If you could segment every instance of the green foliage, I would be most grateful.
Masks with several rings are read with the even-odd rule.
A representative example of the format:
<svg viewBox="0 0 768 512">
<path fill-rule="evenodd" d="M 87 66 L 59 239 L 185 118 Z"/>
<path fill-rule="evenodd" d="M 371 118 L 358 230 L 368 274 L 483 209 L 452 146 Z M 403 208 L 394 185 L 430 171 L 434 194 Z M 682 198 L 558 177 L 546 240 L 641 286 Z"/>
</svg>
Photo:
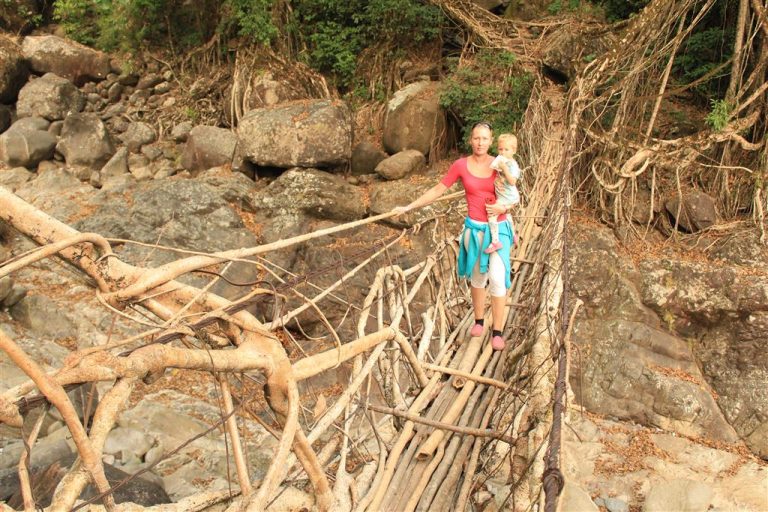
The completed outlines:
<svg viewBox="0 0 768 512">
<path fill-rule="evenodd" d="M 548 13 L 552 15 L 556 15 L 561 13 L 565 10 L 569 12 L 574 12 L 578 10 L 581 6 L 581 0 L 567 0 L 564 6 L 563 0 L 555 0 L 549 4 L 547 8 Z"/>
<path fill-rule="evenodd" d="M 225 0 L 222 19 L 219 30 L 224 31 L 233 25 L 238 35 L 249 38 L 258 44 L 269 45 L 277 37 L 278 31 L 272 20 L 271 10 L 273 5 L 273 0 Z"/>
<path fill-rule="evenodd" d="M 710 27 L 694 33 L 686 40 L 674 62 L 674 69 L 676 74 L 683 83 L 690 83 L 702 77 L 729 59 L 732 53 L 735 34 L 731 31 L 726 31 L 721 27 Z M 728 73 L 730 68 L 726 66 L 722 71 L 711 79 L 695 86 L 694 91 L 704 97 L 722 97 L 728 84 Z"/>
<path fill-rule="evenodd" d="M 479 53 L 474 61 L 468 65 L 455 70 L 445 81 L 445 85 L 440 98 L 440 105 L 454 114 L 464 127 L 464 140 L 468 139 L 471 126 L 480 121 L 488 121 L 492 124 L 495 133 L 514 132 L 519 125 L 528 103 L 534 78 L 530 73 L 516 72 L 514 67 L 515 57 L 511 52 L 487 50 Z"/>
<path fill-rule="evenodd" d="M 443 17 L 440 10 L 419 0 L 298 0 L 294 5 L 291 29 L 294 35 L 308 49 L 304 56 L 308 64 L 320 71 L 332 74 L 339 85 L 347 86 L 352 83 L 359 56 L 364 49 L 376 45 L 396 44 L 400 49 L 413 47 L 438 36 L 443 23 Z"/>
<path fill-rule="evenodd" d="M 103 3 L 92 0 L 58 0 L 54 3 L 53 18 L 57 20 L 68 35 L 77 41 L 89 45 L 94 45 L 99 37 L 99 27 L 97 24 L 99 17 L 107 12 Z"/>
<path fill-rule="evenodd" d="M 722 131 L 727 126 L 732 106 L 724 100 L 716 99 L 711 99 L 711 111 L 706 117 L 707 124 L 715 131 Z"/>
</svg>

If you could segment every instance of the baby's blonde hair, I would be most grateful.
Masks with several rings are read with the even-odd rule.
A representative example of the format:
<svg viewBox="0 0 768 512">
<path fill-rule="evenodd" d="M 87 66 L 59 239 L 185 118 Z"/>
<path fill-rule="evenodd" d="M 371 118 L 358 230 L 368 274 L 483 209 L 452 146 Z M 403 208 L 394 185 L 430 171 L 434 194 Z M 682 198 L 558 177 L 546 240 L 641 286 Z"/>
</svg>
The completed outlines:
<svg viewBox="0 0 768 512">
<path fill-rule="evenodd" d="M 502 142 L 507 142 L 514 143 L 516 146 L 518 141 L 516 136 L 514 134 L 508 133 L 503 133 L 498 136 L 497 140 L 497 144 L 501 143 Z"/>
</svg>

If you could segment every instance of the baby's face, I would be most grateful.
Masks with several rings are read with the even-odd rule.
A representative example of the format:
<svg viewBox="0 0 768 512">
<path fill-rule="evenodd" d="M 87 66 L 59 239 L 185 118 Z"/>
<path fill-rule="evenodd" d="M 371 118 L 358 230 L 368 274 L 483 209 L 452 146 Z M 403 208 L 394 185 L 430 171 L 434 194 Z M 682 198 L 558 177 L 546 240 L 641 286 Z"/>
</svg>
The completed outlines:
<svg viewBox="0 0 768 512">
<path fill-rule="evenodd" d="M 505 140 L 498 143 L 498 151 L 499 155 L 507 158 L 511 158 L 515 155 L 517 150 L 517 146 L 516 142 L 514 142 L 507 140 Z"/>
</svg>

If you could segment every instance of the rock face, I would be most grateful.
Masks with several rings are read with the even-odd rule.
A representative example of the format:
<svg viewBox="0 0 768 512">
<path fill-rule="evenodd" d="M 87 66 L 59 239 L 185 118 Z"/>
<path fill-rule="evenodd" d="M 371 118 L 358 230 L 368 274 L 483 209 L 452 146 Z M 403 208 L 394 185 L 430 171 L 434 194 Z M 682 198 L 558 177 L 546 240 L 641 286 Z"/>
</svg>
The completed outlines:
<svg viewBox="0 0 768 512">
<path fill-rule="evenodd" d="M 181 166 L 191 171 L 199 171 L 232 163 L 237 141 L 237 136 L 227 129 L 209 126 L 196 126 L 189 132 L 182 155 Z"/>
<path fill-rule="evenodd" d="M 60 139 L 57 145 L 57 151 L 63 155 L 68 165 L 83 166 L 93 169 L 98 169 L 108 162 L 115 150 L 109 134 L 104 124 L 95 113 L 82 113 L 67 116 L 63 125 Z"/>
<path fill-rule="evenodd" d="M 155 141 L 157 136 L 154 130 L 149 124 L 142 122 L 134 122 L 129 125 L 126 131 L 121 134 L 119 138 L 125 144 L 129 151 L 134 152 L 138 152 L 144 145 L 149 144 Z"/>
<path fill-rule="evenodd" d="M 85 99 L 82 93 L 70 81 L 52 73 L 48 73 L 41 77 L 28 83 L 20 90 L 17 105 L 17 113 L 19 117 L 38 116 L 51 121 L 63 119 L 68 115 L 82 111 L 85 105 Z"/>
<path fill-rule="evenodd" d="M 22 51 L 25 58 L 29 61 L 33 71 L 39 74 L 52 73 L 68 79 L 79 86 L 89 80 L 103 80 L 111 70 L 109 56 L 75 42 L 51 35 L 43 36 L 27 36 L 22 43 Z"/>
<path fill-rule="evenodd" d="M 246 159 L 258 165 L 286 168 L 294 167 L 337 166 L 347 162 L 351 155 L 352 128 L 349 108 L 343 102 L 326 100 L 305 100 L 251 111 L 242 118 L 237 131 L 240 151 Z"/>
<path fill-rule="evenodd" d="M 439 82 L 421 81 L 410 84 L 396 93 L 388 104 L 382 140 L 385 149 L 388 153 L 392 154 L 409 149 L 414 149 L 428 156 L 433 142 L 444 129 L 445 125 L 445 115 L 439 104 Z"/>
<path fill-rule="evenodd" d="M 759 340 L 768 339 L 768 280 L 762 276 L 744 275 L 738 267 L 673 260 L 647 259 L 634 266 L 630 259 L 620 257 L 612 232 L 599 226 L 573 225 L 570 236 L 570 291 L 586 303 L 572 334 L 583 355 L 581 368 L 571 373 L 571 382 L 579 400 L 587 407 L 602 413 L 672 430 L 686 435 L 705 436 L 731 442 L 740 438 L 758 455 L 768 457 L 768 391 L 764 385 L 768 378 L 768 360 Z"/>
<path fill-rule="evenodd" d="M 29 71 L 20 48 L 7 37 L 0 35 L 0 103 L 4 103 L 9 104 L 14 102 L 17 98 L 19 91 L 27 80 Z"/>
</svg>

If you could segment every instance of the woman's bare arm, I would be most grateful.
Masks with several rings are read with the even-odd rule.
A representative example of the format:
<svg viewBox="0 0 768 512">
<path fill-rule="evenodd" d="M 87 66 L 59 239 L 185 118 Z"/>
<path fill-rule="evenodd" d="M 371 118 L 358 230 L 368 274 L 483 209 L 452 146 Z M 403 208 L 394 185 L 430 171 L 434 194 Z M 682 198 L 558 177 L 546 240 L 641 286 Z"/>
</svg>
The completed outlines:
<svg viewBox="0 0 768 512">
<path fill-rule="evenodd" d="M 401 214 L 416 208 L 428 205 L 439 197 L 444 194 L 448 187 L 441 183 L 438 183 L 406 206 L 395 207 L 392 211 Z"/>
</svg>

